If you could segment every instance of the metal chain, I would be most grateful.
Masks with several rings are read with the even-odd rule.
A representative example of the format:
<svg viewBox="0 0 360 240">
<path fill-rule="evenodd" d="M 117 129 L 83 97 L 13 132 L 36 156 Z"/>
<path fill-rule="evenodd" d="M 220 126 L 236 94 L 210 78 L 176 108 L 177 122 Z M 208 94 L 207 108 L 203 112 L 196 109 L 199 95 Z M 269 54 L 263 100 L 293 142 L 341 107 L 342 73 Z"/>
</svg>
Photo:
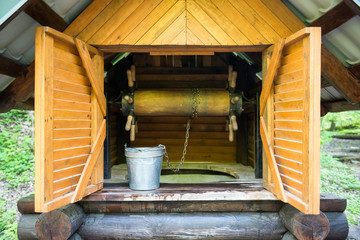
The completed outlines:
<svg viewBox="0 0 360 240">
<path fill-rule="evenodd" d="M 192 88 L 193 98 L 192 109 L 192 113 L 191 117 L 188 121 L 186 127 L 186 132 L 184 146 L 181 159 L 180 162 L 176 168 L 173 167 L 169 160 L 169 157 L 165 146 L 161 144 L 158 146 L 164 148 L 164 155 L 167 162 L 168 167 L 174 172 L 178 172 L 180 169 L 182 165 L 185 160 L 185 158 L 187 151 L 188 141 L 189 137 L 190 123 L 192 118 L 196 118 L 198 115 L 198 106 L 200 103 L 200 92 L 198 88 L 194 88 L 193 90 Z"/>
</svg>

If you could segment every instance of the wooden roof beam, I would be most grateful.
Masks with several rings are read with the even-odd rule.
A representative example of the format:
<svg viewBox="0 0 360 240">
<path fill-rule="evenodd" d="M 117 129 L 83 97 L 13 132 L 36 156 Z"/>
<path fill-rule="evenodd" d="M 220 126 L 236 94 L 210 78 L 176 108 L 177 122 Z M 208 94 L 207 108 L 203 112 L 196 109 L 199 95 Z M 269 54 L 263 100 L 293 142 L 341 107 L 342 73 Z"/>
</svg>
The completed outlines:
<svg viewBox="0 0 360 240">
<path fill-rule="evenodd" d="M 322 16 L 310 24 L 309 26 L 320 26 L 322 29 L 322 35 L 324 35 L 338 27 L 346 22 L 356 15 L 356 14 L 349 6 L 345 1 L 343 1 L 340 3 L 332 9 Z"/>
<path fill-rule="evenodd" d="M 0 57 L 0 74 L 2 74 L 13 77 L 17 77 L 23 72 L 26 67 L 25 65 L 22 65 L 15 62 L 9 59 L 2 57 Z"/>
<path fill-rule="evenodd" d="M 44 26 L 48 26 L 59 31 L 64 31 L 67 27 L 68 25 L 64 19 L 60 16 L 48 5 L 42 0 L 31 0 L 30 4 L 24 9 L 24 12 L 30 16 L 32 18 L 39 23 Z"/>
</svg>

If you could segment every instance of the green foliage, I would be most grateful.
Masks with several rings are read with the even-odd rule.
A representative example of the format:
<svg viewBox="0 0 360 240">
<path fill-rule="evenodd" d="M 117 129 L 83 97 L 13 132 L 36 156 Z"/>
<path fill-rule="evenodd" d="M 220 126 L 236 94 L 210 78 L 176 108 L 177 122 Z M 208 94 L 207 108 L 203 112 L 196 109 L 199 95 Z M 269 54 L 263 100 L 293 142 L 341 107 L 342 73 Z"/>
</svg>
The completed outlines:
<svg viewBox="0 0 360 240">
<path fill-rule="evenodd" d="M 347 112 L 330 113 L 326 114 L 321 120 L 321 128 L 322 132 L 325 131 L 331 132 L 338 135 L 341 134 L 352 134 L 359 135 L 360 133 L 360 111 L 345 111 Z"/>
<path fill-rule="evenodd" d="M 32 131 L 32 118 L 26 111 L 16 110 L 12 110 L 7 113 L 0 114 L 0 180 L 6 180 L 8 187 L 17 187 L 19 184 L 27 182 L 33 179 L 34 157 L 34 153 L 33 148 L 34 142 L 33 138 L 29 136 L 28 132 Z"/>
<path fill-rule="evenodd" d="M 17 239 L 17 223 L 15 219 L 16 213 L 16 209 L 14 208 L 10 209 L 6 209 L 6 203 L 4 200 L 0 199 L 0 240 Z"/>
<path fill-rule="evenodd" d="M 360 197 L 359 199 L 360 182 L 351 169 L 345 164 L 341 162 L 337 159 L 326 153 L 322 152 L 321 155 L 321 193 L 333 193 L 340 197 L 346 198 L 348 202 L 347 203 L 346 215 L 348 220 L 351 225 L 356 225 L 360 216 Z"/>
</svg>

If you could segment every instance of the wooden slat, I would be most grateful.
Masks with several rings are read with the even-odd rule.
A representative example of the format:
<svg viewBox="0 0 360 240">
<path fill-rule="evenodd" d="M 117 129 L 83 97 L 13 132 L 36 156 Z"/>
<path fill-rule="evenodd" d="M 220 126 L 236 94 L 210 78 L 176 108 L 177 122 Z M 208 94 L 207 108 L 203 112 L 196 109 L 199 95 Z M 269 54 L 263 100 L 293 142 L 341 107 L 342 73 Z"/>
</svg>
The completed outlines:
<svg viewBox="0 0 360 240">
<path fill-rule="evenodd" d="M 276 85 L 274 89 L 276 95 L 277 94 L 287 92 L 289 92 L 303 89 L 304 84 L 305 83 L 301 80 L 293 82 L 292 82 Z"/>
<path fill-rule="evenodd" d="M 298 80 L 302 80 L 303 74 L 303 69 L 301 69 L 299 70 L 294 72 L 281 74 L 276 77 L 275 81 L 275 85 L 283 84 L 285 83 L 294 82 Z"/>
<path fill-rule="evenodd" d="M 81 58 L 88 77 L 91 83 L 92 89 L 93 89 L 95 94 L 98 101 L 99 106 L 103 114 L 103 116 L 106 116 L 106 100 L 103 91 L 101 91 L 99 85 L 100 81 L 97 74 L 95 73 L 94 66 L 87 48 L 87 45 L 83 42 L 81 40 L 75 39 L 77 49 L 78 49 Z"/>
<path fill-rule="evenodd" d="M 167 132 L 161 131 L 151 131 L 141 132 L 141 131 L 136 134 L 137 138 L 164 138 L 179 139 L 183 139 L 185 135 L 184 131 L 179 132 L 177 131 L 165 131 Z M 190 132 L 191 139 L 228 139 L 228 133 L 226 132 L 213 132 L 210 134 L 207 132 Z"/>
<path fill-rule="evenodd" d="M 185 123 L 187 122 L 189 118 L 187 117 L 155 117 L 157 116 L 151 117 L 141 116 L 137 118 L 137 122 L 140 123 Z M 198 117 L 191 120 L 191 123 L 198 124 L 214 124 L 212 123 L 225 124 L 226 122 L 226 117 Z"/>
<path fill-rule="evenodd" d="M 81 137 L 83 138 L 78 138 L 62 139 L 58 139 L 54 140 L 53 147 L 54 145 L 54 150 L 58 150 L 59 149 L 75 147 L 86 146 L 91 145 L 91 141 L 90 137 Z"/>
<path fill-rule="evenodd" d="M 143 145 L 148 145 L 155 146 L 159 144 L 163 144 L 167 146 L 168 145 L 183 146 L 184 140 L 185 135 L 183 135 L 182 139 L 176 139 L 156 138 L 139 138 L 137 137 L 134 143 L 134 144 Z M 218 145 L 225 146 L 234 146 L 235 144 L 234 142 L 230 142 L 226 139 L 193 139 L 191 134 L 190 133 L 189 144 L 189 145 L 193 145 L 214 146 L 220 146 Z"/>
<path fill-rule="evenodd" d="M 70 52 L 63 49 L 59 48 L 56 46 L 54 49 L 54 57 L 60 59 L 61 59 L 72 64 L 79 65 L 77 66 L 82 66 L 82 62 L 78 54 L 74 54 Z"/>
<path fill-rule="evenodd" d="M 193 33 L 197 38 L 201 40 L 200 42 L 194 42 L 193 45 L 220 45 L 220 43 L 209 33 L 193 15 L 189 12 L 187 14 L 187 29 Z"/>
<path fill-rule="evenodd" d="M 294 150 L 298 151 L 302 151 L 302 142 L 289 140 L 286 139 L 276 138 L 274 140 L 274 145 L 280 147 Z"/>
<path fill-rule="evenodd" d="M 303 97 L 303 90 L 300 89 L 299 91 L 297 88 L 297 90 L 286 92 L 285 92 L 274 94 L 274 98 L 275 102 L 284 101 L 288 101 L 302 99 Z"/>
<path fill-rule="evenodd" d="M 91 112 L 84 111 L 84 112 L 76 110 L 59 110 L 55 109 L 54 112 L 54 119 L 72 119 L 81 120 L 90 120 L 90 116 Z"/>
<path fill-rule="evenodd" d="M 301 151 L 296 151 L 292 149 L 282 148 L 275 145 L 274 147 L 274 151 L 275 155 L 277 155 L 285 158 L 290 159 L 301 162 L 302 160 L 303 155 Z"/>
<path fill-rule="evenodd" d="M 86 94 L 80 94 L 66 91 L 58 90 L 54 90 L 54 99 L 65 100 L 80 102 L 85 103 L 90 103 L 90 95 Z"/>
<path fill-rule="evenodd" d="M 60 160 L 54 161 L 54 171 L 67 168 L 73 166 L 84 164 L 85 164 L 86 161 L 88 157 L 88 154 L 84 154 L 86 155 L 74 156 L 76 157 L 65 158 Z"/>
<path fill-rule="evenodd" d="M 88 103 L 84 103 L 68 100 L 63 100 L 55 99 L 54 102 L 54 108 L 56 109 L 73 110 L 86 111 L 90 111 L 90 104 Z"/>
<path fill-rule="evenodd" d="M 298 120 L 275 120 L 274 123 L 274 127 L 278 129 L 283 129 L 296 130 L 301 131 L 302 129 L 302 121 Z"/>
<path fill-rule="evenodd" d="M 268 160 L 269 167 L 271 172 L 272 172 L 272 176 L 274 179 L 274 185 L 276 190 L 274 194 L 280 199 L 285 202 L 287 201 L 282 182 L 279 171 L 277 167 L 275 159 L 273 150 L 268 138 L 267 133 L 266 126 L 263 118 L 261 115 L 260 120 L 260 133 L 263 143 L 265 153 Z"/>
<path fill-rule="evenodd" d="M 99 129 L 98 132 L 95 142 L 93 143 L 89 157 L 86 163 L 79 181 L 78 186 L 77 186 L 71 201 L 74 202 L 80 200 L 84 195 L 87 183 L 92 173 L 93 167 L 95 166 L 97 158 L 101 151 L 105 137 L 106 133 L 106 120 L 103 120 Z"/>
<path fill-rule="evenodd" d="M 300 199 L 302 199 L 303 196 L 302 193 L 289 185 L 285 184 L 282 185 L 284 185 L 284 189 L 292 194 L 296 196 Z"/>
<path fill-rule="evenodd" d="M 73 73 L 65 70 L 55 68 L 54 71 L 54 78 L 58 80 L 65 81 L 69 81 L 70 78 L 71 80 L 71 82 L 75 84 L 78 84 L 86 86 L 90 86 L 90 82 L 88 78 L 85 76 L 78 74 Z"/>
<path fill-rule="evenodd" d="M 284 174 L 281 174 L 281 178 L 284 183 L 286 186 L 290 186 L 294 189 L 297 190 L 297 193 L 299 197 L 301 196 L 302 186 L 303 188 L 303 183 L 299 181 L 298 181 L 295 179 L 293 179 Z M 288 189 L 289 188 L 285 189 L 288 190 Z"/>
<path fill-rule="evenodd" d="M 303 101 L 301 100 L 297 100 L 293 101 L 289 101 L 277 102 L 274 104 L 275 109 L 273 110 L 278 111 L 297 110 L 301 110 L 303 107 Z"/>
<path fill-rule="evenodd" d="M 287 166 L 295 170 L 300 171 L 302 170 L 302 166 L 303 167 L 301 162 L 295 161 L 294 160 L 285 158 L 281 156 L 275 155 L 275 157 L 277 164 L 281 164 L 282 165 Z"/>
<path fill-rule="evenodd" d="M 54 83 L 54 87 L 57 89 L 67 91 L 84 94 L 90 94 L 91 92 L 91 88 L 88 86 L 81 85 L 77 84 L 75 84 L 65 81 L 61 81 L 55 80 Z M 71 81 L 71 79 L 67 80 L 70 81 Z"/>
<path fill-rule="evenodd" d="M 80 120 L 76 118 L 77 119 L 69 120 L 59 120 L 55 119 L 54 122 L 54 129 L 69 128 L 90 128 L 91 126 L 91 121 L 89 120 Z"/>
<path fill-rule="evenodd" d="M 298 51 L 302 51 L 303 45 L 302 40 L 300 40 L 298 41 L 293 43 L 288 45 L 289 46 L 285 46 L 283 52 L 283 56 L 285 56 L 289 55 Z"/>
<path fill-rule="evenodd" d="M 228 153 L 193 153 L 189 152 L 186 156 L 186 162 L 230 162 L 235 163 L 236 161 L 236 154 Z M 171 162 L 180 162 L 180 161 L 182 154 L 181 152 L 170 152 L 168 153 L 170 161 Z"/>
<path fill-rule="evenodd" d="M 275 46 L 271 57 L 269 67 L 268 67 L 263 86 L 262 91 L 260 97 L 260 115 L 261 117 L 264 113 L 264 112 L 266 105 L 267 100 L 270 94 L 270 91 L 272 87 L 275 75 L 279 66 L 280 61 L 282 53 L 282 50 L 285 43 L 285 39 L 281 39 Z"/>
<path fill-rule="evenodd" d="M 192 81 L 201 81 L 205 80 L 210 81 L 227 81 L 228 77 L 228 74 L 138 74 L 136 75 L 137 81 L 139 81 L 158 80 L 177 81 L 187 81 L 191 80 Z"/>
<path fill-rule="evenodd" d="M 86 76 L 86 73 L 84 68 L 78 65 L 73 64 L 56 58 L 54 60 L 54 66 L 59 69 L 65 70 L 73 73 L 81 75 Z"/>
<path fill-rule="evenodd" d="M 274 136 L 277 138 L 287 139 L 289 140 L 302 141 L 302 131 L 291 130 L 287 130 L 275 129 L 274 132 Z"/>
<path fill-rule="evenodd" d="M 302 58 L 301 60 L 293 61 L 289 64 L 283 65 L 282 64 L 280 68 L 279 66 L 278 73 L 280 75 L 286 73 L 296 72 L 297 71 L 302 69 L 303 67 L 303 63 Z"/>
<path fill-rule="evenodd" d="M 292 53 L 285 56 L 281 59 L 281 65 L 285 65 L 290 64 L 292 63 L 303 59 L 303 49 L 299 49 L 298 51 L 294 52 L 292 52 Z"/>
<path fill-rule="evenodd" d="M 79 137 L 86 137 L 90 136 L 90 128 L 80 129 L 81 128 L 77 129 L 73 128 L 75 129 L 55 129 L 54 132 L 54 139 L 70 138 Z"/>
<path fill-rule="evenodd" d="M 54 181 L 55 181 L 66 178 L 71 177 L 78 174 L 81 174 L 85 165 L 86 164 L 82 164 L 82 165 L 73 166 L 70 168 L 63 169 L 55 171 L 54 172 Z M 76 183 L 75 181 L 74 184 Z"/>
<path fill-rule="evenodd" d="M 67 158 L 80 155 L 89 154 L 91 147 L 92 146 L 88 145 L 86 146 L 76 147 L 68 148 L 64 149 L 54 150 L 54 160 L 58 160 L 60 159 Z"/>
<path fill-rule="evenodd" d="M 303 176 L 302 172 L 297 171 L 288 167 L 278 164 L 277 164 L 280 174 L 287 176 L 287 177 L 291 178 L 300 182 L 302 181 Z M 297 190 L 302 191 L 302 187 L 301 187 Z"/>
<path fill-rule="evenodd" d="M 295 111 L 290 110 L 288 111 L 278 111 L 274 112 L 275 121 L 276 120 L 302 120 L 303 112 L 302 110 L 293 110 Z"/>
<path fill-rule="evenodd" d="M 210 154 L 215 153 L 228 153 L 235 154 L 237 149 L 232 146 L 203 146 L 191 145 L 193 146 L 188 146 L 187 151 L 187 152 L 192 153 L 206 153 Z M 178 146 L 173 146 L 169 145 L 167 148 L 167 149 L 169 152 L 173 152 L 182 153 L 183 147 L 182 145 Z"/>
<path fill-rule="evenodd" d="M 141 123 L 143 124 L 138 124 L 139 131 L 182 131 L 182 129 L 185 133 L 186 127 L 186 123 L 182 124 L 169 124 L 155 123 L 149 124 Z M 225 124 L 191 124 L 191 131 L 198 132 L 220 132 L 225 131 Z"/>
</svg>

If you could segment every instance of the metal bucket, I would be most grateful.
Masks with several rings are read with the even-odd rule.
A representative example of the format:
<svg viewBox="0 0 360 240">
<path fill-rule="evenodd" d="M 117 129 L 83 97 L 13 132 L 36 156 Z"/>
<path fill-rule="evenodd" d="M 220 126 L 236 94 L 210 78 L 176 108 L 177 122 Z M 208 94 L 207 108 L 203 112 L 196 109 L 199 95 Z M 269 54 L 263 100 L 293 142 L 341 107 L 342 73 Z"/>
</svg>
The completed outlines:
<svg viewBox="0 0 360 240">
<path fill-rule="evenodd" d="M 161 169 L 164 151 L 164 149 L 162 146 L 152 147 L 130 148 L 125 146 L 125 153 L 127 164 L 129 183 L 130 188 L 134 190 L 150 190 L 159 188 L 160 182 Z"/>
</svg>

